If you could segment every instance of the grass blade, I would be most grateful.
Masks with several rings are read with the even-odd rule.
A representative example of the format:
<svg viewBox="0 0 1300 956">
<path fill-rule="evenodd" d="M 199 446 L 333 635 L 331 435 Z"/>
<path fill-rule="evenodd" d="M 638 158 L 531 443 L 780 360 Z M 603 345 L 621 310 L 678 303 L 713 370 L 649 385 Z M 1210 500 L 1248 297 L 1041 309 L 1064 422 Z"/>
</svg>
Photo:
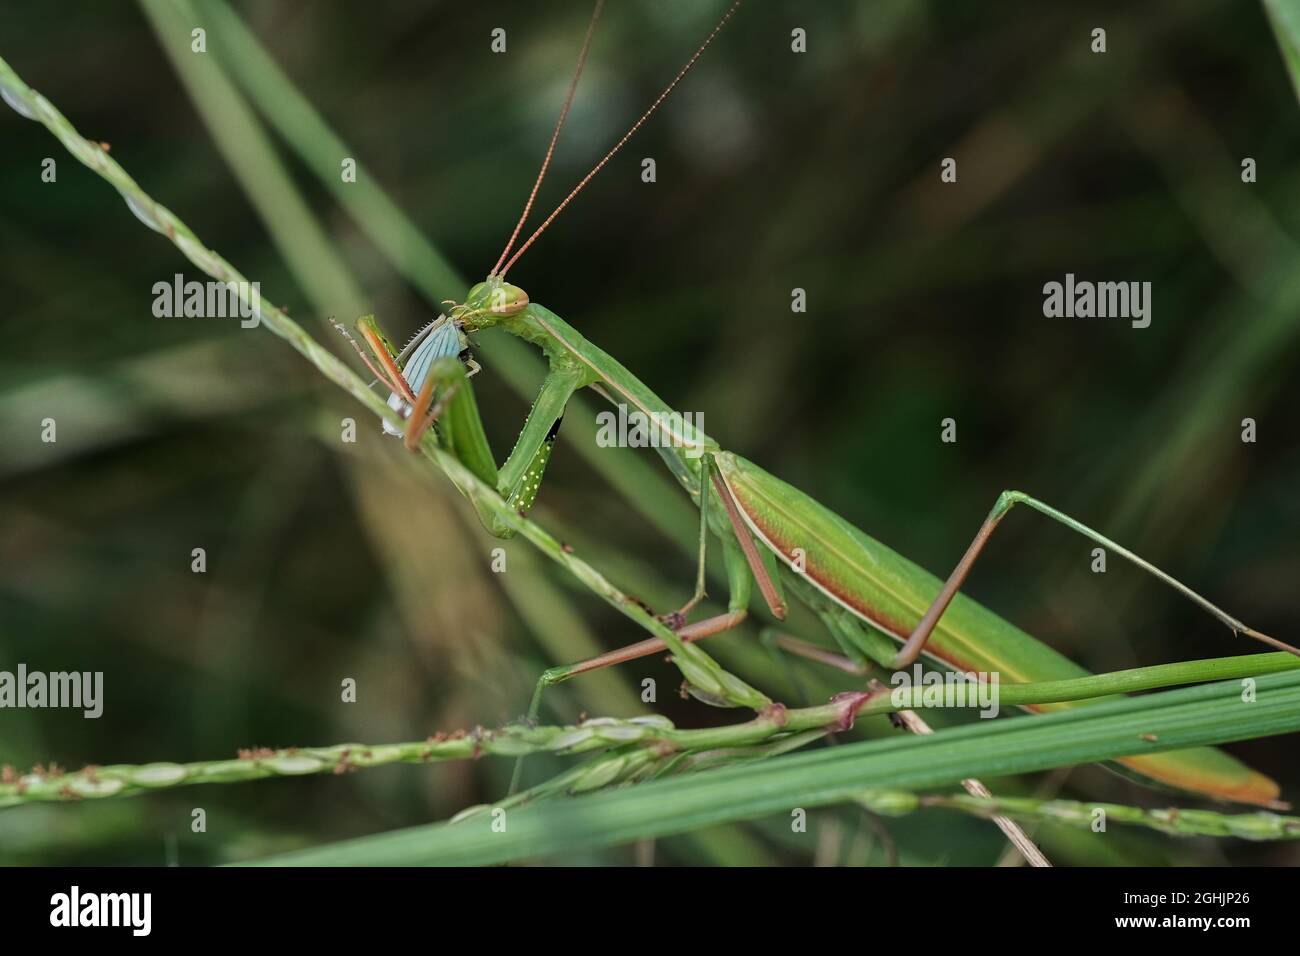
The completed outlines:
<svg viewBox="0 0 1300 956">
<path fill-rule="evenodd" d="M 401 830 L 264 860 L 279 865 L 480 865 L 574 851 L 681 833 L 707 826 L 851 800 L 866 789 L 889 788 L 915 790 L 949 785 L 969 776 L 989 778 L 1184 747 L 1219 744 L 1300 730 L 1300 671 L 1258 678 L 1256 702 L 1242 703 L 1240 684 L 1230 681 L 1110 702 L 1051 715 L 988 721 L 928 736 L 856 743 L 745 766 L 521 808 L 508 813 L 504 833 L 493 830 L 491 815 L 481 815 L 459 824 L 440 824 Z"/>
</svg>

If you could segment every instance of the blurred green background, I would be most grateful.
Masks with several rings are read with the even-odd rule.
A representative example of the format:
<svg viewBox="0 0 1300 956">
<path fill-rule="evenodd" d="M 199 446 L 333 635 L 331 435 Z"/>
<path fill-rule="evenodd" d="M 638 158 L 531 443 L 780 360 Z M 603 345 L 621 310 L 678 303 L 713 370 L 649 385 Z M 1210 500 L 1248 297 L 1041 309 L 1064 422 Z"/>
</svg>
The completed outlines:
<svg viewBox="0 0 1300 956">
<path fill-rule="evenodd" d="M 1106 531 L 1263 631 L 1294 638 L 1300 607 L 1297 280 L 1298 105 L 1263 9 L 1225 0 L 1074 4 L 766 1 L 746 4 L 678 91 L 510 275 L 680 409 L 703 414 L 706 430 L 936 573 L 947 573 L 1001 489 L 1021 488 Z M 105 715 L 0 710 L 0 762 L 18 767 L 227 757 L 243 746 L 400 740 L 518 717 L 542 668 L 640 638 L 631 626 L 521 544 L 506 543 L 508 573 L 491 573 L 491 540 L 441 476 L 430 475 L 278 339 L 230 320 L 154 318 L 153 283 L 201 276 L 40 127 L 0 111 L 0 264 L 6 345 L 0 358 L 0 666 L 105 671 Z M 330 347 L 348 355 L 323 318 L 373 310 L 400 341 L 492 266 L 523 204 L 561 102 L 592 6 L 581 2 L 147 4 L 83 2 L 0 7 L 0 55 L 184 221 Z M 84 806 L 31 806 L 0 813 L 0 863 L 218 863 L 442 818 L 504 792 L 509 765 L 485 761 L 178 791 Z M 1093 670 L 1253 651 L 1168 590 L 1117 562 L 1092 575 L 1089 544 L 1062 528 L 1019 512 L 1003 526 L 967 591 Z M 692 517 L 650 453 L 596 449 L 576 410 L 563 430 L 535 516 L 620 585 L 662 611 L 680 604 L 692 586 Z M 609 4 L 538 209 L 547 212 L 674 75 L 726 5 L 679 0 Z M 563 862 L 753 863 L 884 862 L 888 841 L 875 822 L 847 808 L 812 812 L 806 836 L 781 818 L 573 858 Z M 238 108 L 254 64 L 229 26 L 232 9 L 363 167 L 451 266 L 437 271 L 408 236 L 398 243 L 415 265 L 397 269 L 365 232 L 383 217 L 370 192 L 348 213 L 312 169 L 337 170 L 341 156 L 306 128 L 307 155 L 291 148 L 299 107 L 275 119 Z M 1038 831 L 1058 863 L 1296 863 L 1295 848 L 1142 836 L 1114 828 L 1105 836 Z M 674 671 L 654 658 L 553 690 L 545 719 L 640 712 L 640 680 L 659 680 L 659 710 L 686 726 L 734 719 L 677 696 Z M 992 825 L 931 811 L 885 824 L 905 863 L 987 864 L 1003 852 Z M 1153 282 L 1153 323 L 1043 318 L 1041 286 L 1064 277 Z M 538 369 L 507 342 L 484 339 L 475 385 L 498 457 L 514 442 Z M 1093 767 L 997 785 L 994 792 L 1056 793 L 1160 806 L 1171 800 Z M 788 701 L 800 693 L 747 629 L 709 643 L 725 664 Z M 1293 741 L 1278 737 L 1231 749 L 1300 794 Z M 798 684 L 815 699 L 845 688 L 851 679 L 801 665 Z M 958 184 L 939 183 L 942 157 L 958 158 Z M 208 29 L 206 56 L 188 51 L 191 27 Z M 358 442 L 339 442 L 340 418 L 358 417 Z M 791 28 L 807 29 L 808 53 L 790 53 Z M 358 703 L 339 702 L 342 678 L 358 680 Z M 191 808 L 207 810 L 208 832 L 190 833 Z M 207 549 L 208 572 L 190 573 L 192 548 Z M 807 289 L 808 313 L 791 314 L 793 287 Z M 958 420 L 958 442 L 939 442 L 944 417 Z M 1096 26 L 1107 29 L 1108 53 L 1088 51 Z M 1259 182 L 1241 183 L 1242 158 L 1257 160 Z M 57 419 L 57 443 L 40 442 L 42 418 Z M 489 51 L 492 28 L 507 30 L 507 53 Z M 817 626 L 796 615 L 790 628 L 820 641 Z M 642 158 L 656 158 L 657 183 L 640 181 Z M 1259 423 L 1255 445 L 1239 440 L 1246 416 Z M 40 182 L 44 158 L 57 160 L 57 182 Z M 532 782 L 562 763 L 535 759 Z"/>
</svg>

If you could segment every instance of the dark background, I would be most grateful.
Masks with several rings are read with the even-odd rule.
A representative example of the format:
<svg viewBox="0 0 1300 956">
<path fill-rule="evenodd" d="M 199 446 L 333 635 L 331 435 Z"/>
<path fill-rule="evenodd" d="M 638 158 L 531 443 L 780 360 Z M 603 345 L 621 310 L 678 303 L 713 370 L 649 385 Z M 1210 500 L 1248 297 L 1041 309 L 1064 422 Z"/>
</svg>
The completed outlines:
<svg viewBox="0 0 1300 956">
<path fill-rule="evenodd" d="M 510 278 L 628 366 L 677 409 L 703 413 L 706 430 L 938 574 L 950 569 L 1001 489 L 1021 488 L 1104 530 L 1260 629 L 1294 640 L 1299 601 L 1295 348 L 1298 104 L 1262 8 L 1246 2 L 1073 3 L 749 2 L 662 109 L 512 271 Z M 63 712 L 0 711 L 0 764 L 219 759 L 244 746 L 404 740 L 519 715 L 542 668 L 639 638 L 629 625 L 521 544 L 506 544 L 509 572 L 490 573 L 490 540 L 443 478 L 429 475 L 275 337 L 218 319 L 154 319 L 152 284 L 196 271 L 42 129 L 0 111 L 0 274 L 5 348 L 0 353 L 0 666 L 105 671 L 107 710 L 98 722 Z M 481 278 L 498 256 L 535 174 L 586 27 L 589 3 L 372 3 L 243 2 L 234 8 L 351 152 L 467 282 Z M 454 299 L 465 291 L 452 280 L 402 277 L 267 122 L 272 160 L 230 131 L 236 175 L 140 8 L 127 2 L 7 3 L 0 12 L 0 55 L 161 201 L 323 341 L 340 348 L 323 316 L 373 310 L 398 341 L 436 314 L 421 287 Z M 0 813 L 0 863 L 218 863 L 440 818 L 503 792 L 509 766 L 487 761 L 180 791 L 94 805 L 25 807 Z M 1091 544 L 1041 518 L 1013 513 L 969 583 L 971 594 L 1095 671 L 1256 650 L 1114 556 L 1105 576 L 1088 572 Z M 638 471 L 617 491 L 592 462 L 618 470 L 630 454 L 580 447 L 581 429 L 565 428 L 535 515 L 616 582 L 662 610 L 682 602 L 692 582 L 690 518 L 678 494 L 659 529 L 632 505 L 656 494 Z M 538 209 L 546 213 L 648 104 L 716 21 L 722 3 L 610 3 Z M 779 819 L 660 842 L 659 863 L 883 862 L 882 838 L 854 811 L 825 811 L 798 837 Z M 1047 853 L 1060 863 L 1289 863 L 1290 847 L 1173 839 L 1113 831 L 1105 837 L 1042 831 Z M 1153 324 L 1042 317 L 1042 284 L 1065 276 L 1153 282 Z M 990 863 L 1002 850 L 992 826 L 934 812 L 887 823 L 907 863 Z M 654 659 L 555 690 L 545 718 L 632 713 L 643 676 L 675 689 L 674 672 Z M 476 386 L 499 458 L 507 452 L 527 407 L 484 340 Z M 1086 767 L 994 789 L 1165 805 L 1171 799 Z M 795 694 L 748 630 L 710 643 L 727 665 L 788 700 Z M 1295 796 L 1300 780 L 1289 738 L 1232 747 Z M 685 726 L 733 718 L 663 690 L 660 709 Z M 243 69 L 210 27 L 208 55 L 233 75 Z M 844 688 L 849 678 L 804 670 L 815 696 Z M 358 417 L 359 443 L 338 442 L 343 415 Z M 567 862 L 629 862 L 623 847 Z M 958 184 L 938 182 L 942 157 L 958 158 Z M 359 681 L 359 703 L 338 702 L 343 677 Z M 809 31 L 808 54 L 789 52 L 793 26 Z M 207 548 L 208 573 L 190 573 L 191 548 Z M 940 419 L 958 420 L 957 444 L 939 442 Z M 208 833 L 188 832 L 194 806 L 208 810 Z M 1095 26 L 1108 30 L 1108 53 L 1088 52 Z M 807 289 L 808 313 L 790 312 L 791 288 Z M 45 416 L 58 420 L 58 443 L 38 441 Z M 491 54 L 489 32 L 507 29 L 508 53 Z M 323 230 L 332 258 L 311 244 L 311 217 Z M 1259 182 L 1240 182 L 1244 156 L 1258 161 Z M 44 157 L 57 159 L 57 183 L 39 181 Z M 1239 440 L 1245 416 L 1258 422 L 1257 444 Z M 645 156 L 657 159 L 657 183 L 639 180 Z"/>
</svg>

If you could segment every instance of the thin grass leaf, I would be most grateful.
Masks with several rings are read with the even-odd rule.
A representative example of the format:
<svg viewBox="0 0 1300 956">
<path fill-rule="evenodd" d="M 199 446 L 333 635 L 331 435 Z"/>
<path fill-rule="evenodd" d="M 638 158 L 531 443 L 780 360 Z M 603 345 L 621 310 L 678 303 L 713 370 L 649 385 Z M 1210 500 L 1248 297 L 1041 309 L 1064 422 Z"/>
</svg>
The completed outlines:
<svg viewBox="0 0 1300 956">
<path fill-rule="evenodd" d="M 281 865 L 477 865 L 558 854 L 687 832 L 697 828 L 852 800 L 865 789 L 891 788 L 915 790 L 946 786 L 968 777 L 989 778 L 1194 746 L 1211 745 L 1300 730 L 1300 671 L 1258 678 L 1256 702 L 1244 703 L 1240 685 L 1232 681 L 1107 702 L 1051 715 L 987 721 L 937 734 L 851 744 L 759 763 L 509 811 L 503 832 L 493 828 L 494 817 L 400 830 L 261 861 Z"/>
<path fill-rule="evenodd" d="M 696 729 L 679 729 L 661 715 L 591 719 L 574 726 L 537 726 L 514 724 L 498 729 L 477 728 L 436 735 L 424 741 L 383 744 L 346 743 L 323 747 L 248 750 L 232 760 L 88 767 L 74 773 L 37 769 L 21 775 L 6 765 L 0 773 L 0 807 L 47 801 L 73 801 L 134 795 L 149 790 L 210 783 L 238 783 L 274 777 L 335 773 L 400 762 L 417 763 L 550 753 L 570 755 L 608 749 L 616 762 L 637 746 L 662 762 L 655 774 L 775 755 L 801 747 L 827 733 L 852 727 L 858 718 L 927 708 L 926 696 L 921 690 L 900 688 L 880 695 L 863 691 L 838 694 L 829 703 L 796 709 L 774 707 L 743 723 Z M 1300 669 L 1300 659 L 1288 653 L 1280 652 L 1161 665 L 1075 679 L 1000 687 L 1001 704 L 1037 705 L 1109 697 L 1120 691 L 1130 692 L 1210 680 L 1252 677 Z M 590 767 L 572 769 L 534 788 L 537 792 L 558 792 L 573 774 L 586 780 L 606 772 L 598 758 Z M 1161 698 L 1131 699 L 1141 710 Z M 610 773 L 602 785 L 621 779 L 624 767 Z"/>
</svg>

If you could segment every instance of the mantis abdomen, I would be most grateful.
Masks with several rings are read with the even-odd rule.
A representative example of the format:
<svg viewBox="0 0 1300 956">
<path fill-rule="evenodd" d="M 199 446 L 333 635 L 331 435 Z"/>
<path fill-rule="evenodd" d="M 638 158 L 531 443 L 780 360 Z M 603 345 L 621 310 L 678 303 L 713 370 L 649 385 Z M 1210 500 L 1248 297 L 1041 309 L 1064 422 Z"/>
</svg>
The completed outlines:
<svg viewBox="0 0 1300 956">
<path fill-rule="evenodd" d="M 740 456 L 726 451 L 715 456 L 720 469 L 754 535 L 783 562 L 786 574 L 810 585 L 823 600 L 850 611 L 856 618 L 900 641 L 908 637 L 943 585 L 937 577 L 853 526 L 812 498 Z M 998 672 L 1000 681 L 1021 683 L 1085 677 L 1088 671 L 972 599 L 959 593 L 947 608 L 926 645 L 924 654 L 960 672 Z M 1227 800 L 1266 805 L 1278 799 L 1278 784 L 1213 747 L 1130 756 L 1117 761 L 1125 768 L 1162 784 Z M 1030 708 L 1036 710 L 1088 705 L 1089 700 Z M 1135 739 L 1135 750 L 1157 743 Z"/>
</svg>

